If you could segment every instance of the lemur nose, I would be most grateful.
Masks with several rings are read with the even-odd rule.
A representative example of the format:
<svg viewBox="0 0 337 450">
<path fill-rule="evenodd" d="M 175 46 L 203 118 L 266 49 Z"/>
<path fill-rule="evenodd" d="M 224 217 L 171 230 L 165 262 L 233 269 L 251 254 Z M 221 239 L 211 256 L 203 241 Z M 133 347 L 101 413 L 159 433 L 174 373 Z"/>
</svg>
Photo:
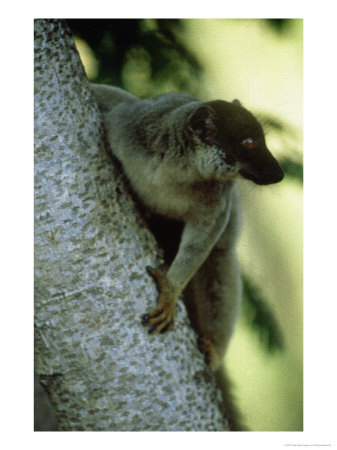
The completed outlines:
<svg viewBox="0 0 337 450">
<path fill-rule="evenodd" d="M 282 169 L 279 166 L 278 170 L 275 170 L 265 174 L 264 179 L 265 177 L 266 183 L 264 184 L 269 184 L 276 183 L 280 182 L 284 177 L 284 173 Z"/>
</svg>

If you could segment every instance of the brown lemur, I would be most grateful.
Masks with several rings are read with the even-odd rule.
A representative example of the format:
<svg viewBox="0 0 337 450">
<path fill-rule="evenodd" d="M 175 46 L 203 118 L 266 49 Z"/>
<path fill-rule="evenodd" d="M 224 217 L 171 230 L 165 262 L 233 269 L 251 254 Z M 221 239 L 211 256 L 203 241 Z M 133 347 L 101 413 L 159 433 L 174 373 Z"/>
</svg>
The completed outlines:
<svg viewBox="0 0 337 450">
<path fill-rule="evenodd" d="M 162 333 L 171 329 L 174 321 L 175 307 L 179 295 L 184 291 L 184 300 L 193 326 L 199 337 L 199 346 L 212 370 L 220 369 L 238 315 L 241 298 L 241 283 L 235 248 L 240 226 L 240 212 L 237 179 L 248 179 L 261 186 L 282 181 L 283 173 L 278 163 L 266 146 L 263 130 L 256 118 L 237 101 L 200 101 L 192 95 L 179 93 L 163 95 L 153 99 L 142 100 L 120 89 L 103 85 L 92 84 L 92 88 L 101 110 L 109 142 L 113 153 L 121 164 L 134 192 L 142 204 L 154 214 L 181 222 L 183 226 L 179 247 L 171 265 L 165 273 L 160 268 L 147 268 L 159 287 L 159 299 L 156 307 L 143 316 L 142 322 L 153 333 Z"/>
</svg>

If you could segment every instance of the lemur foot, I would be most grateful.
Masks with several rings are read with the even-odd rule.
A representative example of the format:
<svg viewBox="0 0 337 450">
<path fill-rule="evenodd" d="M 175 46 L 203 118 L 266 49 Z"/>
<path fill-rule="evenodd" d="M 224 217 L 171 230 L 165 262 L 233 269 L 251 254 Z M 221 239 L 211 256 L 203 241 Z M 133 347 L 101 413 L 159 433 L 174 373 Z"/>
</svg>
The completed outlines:
<svg viewBox="0 0 337 450">
<path fill-rule="evenodd" d="M 176 291 L 168 280 L 165 274 L 164 274 L 159 270 L 148 266 L 146 268 L 148 272 L 155 280 L 159 290 L 159 299 L 156 307 L 148 313 L 142 316 L 142 325 L 151 327 L 148 332 L 152 334 L 163 333 L 170 330 L 173 326 L 175 310 L 175 305 L 177 297 Z"/>
<path fill-rule="evenodd" d="M 199 336 L 197 342 L 198 347 L 201 353 L 205 354 L 204 355 L 205 360 L 206 364 L 210 367 L 212 371 L 216 371 L 221 366 L 222 360 L 215 349 L 215 348 L 214 344 L 210 338 L 203 336 L 204 337 Z"/>
</svg>

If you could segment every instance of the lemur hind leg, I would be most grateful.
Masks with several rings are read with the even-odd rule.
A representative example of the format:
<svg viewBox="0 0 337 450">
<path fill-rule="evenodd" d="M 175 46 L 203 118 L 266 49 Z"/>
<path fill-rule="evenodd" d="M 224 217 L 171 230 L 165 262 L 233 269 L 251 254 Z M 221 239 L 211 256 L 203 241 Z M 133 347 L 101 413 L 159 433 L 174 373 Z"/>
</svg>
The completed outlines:
<svg viewBox="0 0 337 450">
<path fill-rule="evenodd" d="M 193 326 L 198 335 L 198 347 L 205 356 L 206 363 L 215 371 L 222 365 L 225 353 L 236 323 L 241 301 L 241 285 L 240 274 L 237 259 L 233 248 L 226 248 L 226 237 L 224 233 L 204 263 L 185 289 L 184 300 Z"/>
</svg>

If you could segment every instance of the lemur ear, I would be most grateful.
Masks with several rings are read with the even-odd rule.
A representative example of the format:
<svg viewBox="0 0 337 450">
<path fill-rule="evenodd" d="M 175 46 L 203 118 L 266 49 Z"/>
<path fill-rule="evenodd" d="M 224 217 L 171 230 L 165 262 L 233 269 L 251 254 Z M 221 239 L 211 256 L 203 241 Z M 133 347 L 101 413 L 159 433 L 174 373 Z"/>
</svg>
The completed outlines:
<svg viewBox="0 0 337 450">
<path fill-rule="evenodd" d="M 237 106 L 241 106 L 242 108 L 242 104 L 241 103 L 238 99 L 234 99 L 231 103 Z"/>
<path fill-rule="evenodd" d="M 189 120 L 188 126 L 188 130 L 191 135 L 191 137 L 196 136 L 200 139 L 206 143 L 211 145 L 214 141 L 214 133 L 215 129 L 214 120 L 214 112 L 212 108 L 207 105 L 202 105 L 196 109 L 192 115 Z"/>
</svg>

